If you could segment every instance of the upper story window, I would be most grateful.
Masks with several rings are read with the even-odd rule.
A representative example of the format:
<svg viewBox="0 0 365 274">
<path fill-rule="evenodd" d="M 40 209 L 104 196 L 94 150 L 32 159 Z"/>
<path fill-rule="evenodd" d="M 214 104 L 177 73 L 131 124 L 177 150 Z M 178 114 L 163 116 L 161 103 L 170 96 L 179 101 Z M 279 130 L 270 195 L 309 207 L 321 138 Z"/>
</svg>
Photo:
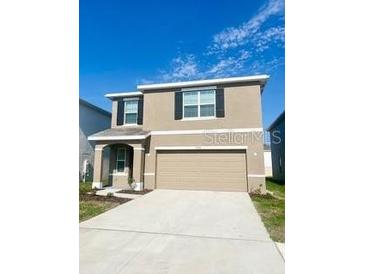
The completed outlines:
<svg viewBox="0 0 365 274">
<path fill-rule="evenodd" d="M 124 118 L 125 124 L 137 124 L 138 112 L 138 100 L 126 100 L 124 103 Z"/>
<path fill-rule="evenodd" d="M 183 118 L 189 118 L 210 117 L 216 117 L 215 109 L 216 111 L 216 99 L 215 90 L 203 90 L 199 91 L 183 91 Z"/>
</svg>

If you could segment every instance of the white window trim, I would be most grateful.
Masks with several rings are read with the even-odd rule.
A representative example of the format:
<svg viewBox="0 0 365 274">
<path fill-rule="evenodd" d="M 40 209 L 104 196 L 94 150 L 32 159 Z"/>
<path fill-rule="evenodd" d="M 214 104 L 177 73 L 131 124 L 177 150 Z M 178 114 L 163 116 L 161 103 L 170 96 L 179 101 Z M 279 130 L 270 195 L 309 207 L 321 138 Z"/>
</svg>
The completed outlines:
<svg viewBox="0 0 365 274">
<path fill-rule="evenodd" d="M 196 88 L 198 87 L 188 88 L 182 88 L 181 91 L 198 91 L 202 90 L 200 91 L 209 90 L 216 90 L 217 88 L 217 86 L 204 86 L 206 87 L 202 87 Z"/>
<path fill-rule="evenodd" d="M 124 121 L 123 125 L 126 126 L 133 126 L 137 125 L 138 119 L 138 98 L 134 98 L 136 99 L 126 100 L 124 100 Z M 135 112 L 127 112 L 126 109 L 126 104 L 127 102 L 131 102 L 132 101 L 136 101 L 137 103 L 137 111 Z M 126 123 L 126 114 L 133 114 L 135 113 L 136 115 L 136 123 Z"/>
<path fill-rule="evenodd" d="M 204 120 L 214 120 L 218 119 L 217 117 L 213 116 L 204 116 L 202 117 L 189 117 L 181 119 L 181 120 L 185 121 L 189 121 Z"/>
<path fill-rule="evenodd" d="M 115 175 L 119 175 L 126 174 L 125 170 L 126 168 L 126 156 L 127 152 L 126 148 L 122 147 L 118 147 L 120 148 L 117 148 L 116 158 L 116 162 L 115 171 L 112 173 Z M 122 161 L 124 162 L 124 167 L 123 171 L 118 171 L 117 168 L 118 164 L 117 166 L 118 161 Z M 124 150 L 124 159 L 120 159 L 118 160 L 118 151 L 120 150 Z"/>
<path fill-rule="evenodd" d="M 130 101 L 139 100 L 139 98 L 137 97 L 132 97 L 130 98 L 124 98 L 123 101 Z"/>
<path fill-rule="evenodd" d="M 182 101 L 183 107 L 182 106 L 183 111 L 182 120 L 204 120 L 215 119 L 216 117 L 216 89 L 212 89 L 214 92 L 214 112 L 213 116 L 201 116 L 200 109 L 201 106 L 204 105 L 213 105 L 210 103 L 201 103 L 200 100 L 200 92 L 209 90 L 211 89 L 207 89 L 201 88 L 203 89 L 197 89 L 181 91 L 183 92 L 183 103 Z M 185 94 L 188 92 L 197 92 L 198 97 L 197 104 L 185 104 L 185 98 L 184 100 Z M 185 106 L 197 106 L 198 108 L 198 116 L 194 117 L 185 117 Z"/>
</svg>

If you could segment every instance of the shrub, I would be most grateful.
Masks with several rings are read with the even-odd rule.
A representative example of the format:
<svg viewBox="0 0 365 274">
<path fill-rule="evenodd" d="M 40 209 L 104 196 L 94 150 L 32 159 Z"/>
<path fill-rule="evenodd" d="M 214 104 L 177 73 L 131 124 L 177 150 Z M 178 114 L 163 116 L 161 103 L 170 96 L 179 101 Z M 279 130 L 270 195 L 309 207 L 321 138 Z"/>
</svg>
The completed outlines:
<svg viewBox="0 0 365 274">
<path fill-rule="evenodd" d="M 135 179 L 131 177 L 129 178 L 128 179 L 128 184 L 129 186 L 133 191 L 134 187 Z"/>
<path fill-rule="evenodd" d="M 79 194 L 86 194 L 91 191 L 92 191 L 92 183 L 90 182 L 80 182 L 79 185 Z"/>
</svg>

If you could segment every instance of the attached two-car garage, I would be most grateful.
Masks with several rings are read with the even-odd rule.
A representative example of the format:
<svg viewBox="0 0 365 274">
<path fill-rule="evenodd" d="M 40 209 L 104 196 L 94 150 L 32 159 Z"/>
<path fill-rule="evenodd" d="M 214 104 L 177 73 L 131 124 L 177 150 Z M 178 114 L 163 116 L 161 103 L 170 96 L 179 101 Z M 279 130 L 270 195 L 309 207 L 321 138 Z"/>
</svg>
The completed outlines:
<svg viewBox="0 0 365 274">
<path fill-rule="evenodd" d="M 157 188 L 168 189 L 198 190 L 234 191 L 247 191 L 246 155 L 245 150 L 162 150 L 157 152 L 156 185 Z"/>
</svg>

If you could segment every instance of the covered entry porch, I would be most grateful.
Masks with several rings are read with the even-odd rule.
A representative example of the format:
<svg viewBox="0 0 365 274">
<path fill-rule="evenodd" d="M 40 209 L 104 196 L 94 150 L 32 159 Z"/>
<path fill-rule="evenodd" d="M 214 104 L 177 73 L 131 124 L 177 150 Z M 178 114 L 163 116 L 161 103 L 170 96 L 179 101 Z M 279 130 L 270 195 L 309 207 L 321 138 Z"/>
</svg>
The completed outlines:
<svg viewBox="0 0 365 274">
<path fill-rule="evenodd" d="M 134 183 L 141 184 L 143 189 L 144 177 L 145 145 L 146 134 L 140 131 L 141 134 L 136 135 L 134 131 L 117 129 L 111 129 L 95 134 L 89 137 L 89 140 L 95 140 L 94 170 L 92 188 L 102 189 L 106 186 L 110 186 L 118 188 L 126 189 L 130 188 L 129 184 Z M 105 154 L 109 154 L 109 169 L 103 171 L 103 160 Z M 107 176 L 102 172 L 108 172 Z"/>
</svg>

